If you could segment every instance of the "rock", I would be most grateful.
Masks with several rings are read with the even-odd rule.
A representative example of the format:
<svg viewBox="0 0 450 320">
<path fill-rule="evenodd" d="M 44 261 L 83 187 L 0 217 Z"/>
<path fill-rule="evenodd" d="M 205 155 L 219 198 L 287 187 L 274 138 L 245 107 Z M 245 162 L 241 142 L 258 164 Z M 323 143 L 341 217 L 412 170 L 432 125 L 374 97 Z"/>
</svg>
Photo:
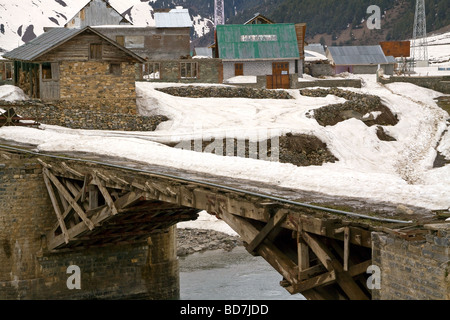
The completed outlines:
<svg viewBox="0 0 450 320">
<path fill-rule="evenodd" d="M 397 214 L 402 214 L 413 215 L 414 213 L 415 212 L 406 206 L 404 205 L 398 205 L 396 209 Z"/>
</svg>

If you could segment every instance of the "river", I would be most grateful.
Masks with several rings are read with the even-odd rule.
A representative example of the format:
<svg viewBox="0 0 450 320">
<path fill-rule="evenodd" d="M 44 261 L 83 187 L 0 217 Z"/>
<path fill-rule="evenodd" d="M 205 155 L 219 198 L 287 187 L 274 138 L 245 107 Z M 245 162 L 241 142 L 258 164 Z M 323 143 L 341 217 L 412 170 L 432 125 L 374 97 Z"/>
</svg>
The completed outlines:
<svg viewBox="0 0 450 320">
<path fill-rule="evenodd" d="M 281 275 L 276 271 L 261 257 L 255 257 L 249 254 L 242 246 L 234 248 L 230 253 L 222 250 L 207 251 L 200 253 L 195 253 L 179 259 L 180 267 L 180 300 L 306 300 L 301 294 L 291 295 L 283 288 L 278 284 L 282 279 Z"/>
</svg>

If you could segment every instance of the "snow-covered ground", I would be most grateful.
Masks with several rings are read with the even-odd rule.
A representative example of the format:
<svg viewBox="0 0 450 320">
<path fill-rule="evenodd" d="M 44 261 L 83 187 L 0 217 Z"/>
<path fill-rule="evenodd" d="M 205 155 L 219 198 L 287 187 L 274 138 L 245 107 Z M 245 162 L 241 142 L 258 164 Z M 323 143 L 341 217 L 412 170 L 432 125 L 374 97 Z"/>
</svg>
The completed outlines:
<svg viewBox="0 0 450 320">
<path fill-rule="evenodd" d="M 10 127 L 0 128 L 0 138 L 25 143 L 35 144 L 40 151 L 55 151 L 60 152 L 77 150 L 105 155 L 125 157 L 134 160 L 224 176 L 263 182 L 293 189 L 313 191 L 338 196 L 358 197 L 368 199 L 422 207 L 434 210 L 448 209 L 450 205 L 450 165 L 440 168 L 433 168 L 433 162 L 436 156 L 436 148 L 450 160 L 450 132 L 444 133 L 448 126 L 448 113 L 439 108 L 433 99 L 439 96 L 437 92 L 405 83 L 395 83 L 384 86 L 377 84 L 373 75 L 362 75 L 364 88 L 347 90 L 378 95 L 401 120 L 395 127 L 384 126 L 386 132 L 398 140 L 393 142 L 380 141 L 376 134 L 376 127 L 368 127 L 359 120 L 351 119 L 333 126 L 323 127 L 307 116 L 308 111 L 333 103 L 344 102 L 342 98 L 331 96 L 316 98 L 300 96 L 299 90 L 289 90 L 294 100 L 259 100 L 236 98 L 186 98 L 170 96 L 154 89 L 178 84 L 137 83 L 138 100 L 141 114 L 166 114 L 171 120 L 161 124 L 155 132 L 115 132 L 80 130 L 73 130 L 60 127 L 43 125 L 41 129 Z M 159 142 L 180 141 L 193 138 L 228 137 L 246 138 L 258 134 L 262 140 L 271 135 L 287 132 L 313 134 L 325 142 L 339 161 L 321 166 L 299 167 L 290 164 L 207 154 L 167 147 Z M 0 95 L 13 95 L 2 90 Z M 204 220 L 203 224 L 211 224 L 208 219 Z M 9 87 L 14 93 L 18 90 L 14 87 Z"/>
</svg>

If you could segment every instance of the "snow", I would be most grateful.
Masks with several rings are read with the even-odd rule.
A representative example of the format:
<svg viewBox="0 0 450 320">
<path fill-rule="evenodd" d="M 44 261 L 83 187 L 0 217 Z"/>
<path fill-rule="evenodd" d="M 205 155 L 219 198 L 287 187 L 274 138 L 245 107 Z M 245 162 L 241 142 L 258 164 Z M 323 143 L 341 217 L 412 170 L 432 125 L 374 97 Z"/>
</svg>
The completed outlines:
<svg viewBox="0 0 450 320">
<path fill-rule="evenodd" d="M 257 83 L 257 77 L 255 76 L 235 76 L 237 77 L 233 77 L 226 80 L 224 82 L 229 84 L 246 83 Z"/>
<path fill-rule="evenodd" d="M 11 85 L 3 85 L 1 86 L 0 87 L 0 100 L 10 101 L 27 100 L 30 98 L 19 88 Z"/>
<path fill-rule="evenodd" d="M 177 227 L 181 229 L 204 229 L 213 230 L 231 235 L 238 236 L 236 232 L 223 221 L 218 219 L 214 216 L 207 213 L 206 211 L 199 212 L 199 217 L 194 221 L 190 221 L 178 223 Z"/>
<path fill-rule="evenodd" d="M 94 152 L 100 155 L 126 157 L 131 160 L 224 176 L 268 183 L 287 188 L 317 192 L 339 196 L 354 197 L 423 207 L 435 210 L 450 208 L 450 165 L 433 170 L 432 166 L 436 153 L 435 147 L 439 144 L 439 151 L 446 155 L 450 154 L 449 134 L 442 135 L 448 127 L 446 119 L 450 116 L 437 106 L 434 99 L 439 93 L 407 83 L 395 83 L 384 86 L 376 83 L 374 75 L 362 75 L 363 89 L 345 88 L 352 91 L 379 95 L 401 121 L 395 126 L 384 129 L 398 140 L 393 142 L 380 141 L 376 135 L 376 127 L 368 127 L 359 120 L 350 119 L 333 126 L 323 127 L 306 115 L 310 111 L 329 104 L 341 102 L 345 100 L 331 95 L 323 98 L 303 97 L 298 90 L 290 90 L 293 100 L 258 100 L 238 98 L 186 98 L 170 96 L 155 89 L 179 84 L 137 82 L 140 112 L 144 114 L 166 114 L 171 120 L 161 124 L 155 132 L 117 132 L 76 130 L 44 125 L 42 129 L 10 127 L 0 129 L 0 138 L 37 145 L 37 149 L 43 152 L 55 151 L 60 152 L 69 151 Z M 189 139 L 231 136 L 243 139 L 250 136 L 264 138 L 286 132 L 313 134 L 326 143 L 331 151 L 340 161 L 321 166 L 299 167 L 290 164 L 207 154 L 167 147 L 161 142 L 180 141 Z"/>
</svg>

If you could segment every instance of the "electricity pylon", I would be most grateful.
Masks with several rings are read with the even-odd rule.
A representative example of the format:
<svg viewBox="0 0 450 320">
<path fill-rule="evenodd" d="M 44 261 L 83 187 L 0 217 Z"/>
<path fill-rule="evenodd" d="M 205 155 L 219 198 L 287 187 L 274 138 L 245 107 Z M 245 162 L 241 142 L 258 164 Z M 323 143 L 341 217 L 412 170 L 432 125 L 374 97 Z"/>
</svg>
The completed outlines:
<svg viewBox="0 0 450 320">
<path fill-rule="evenodd" d="M 416 3 L 415 19 L 414 22 L 412 52 L 412 57 L 414 61 L 424 61 L 428 62 L 428 48 L 426 26 L 425 1 L 426 0 L 417 0 Z"/>
<path fill-rule="evenodd" d="M 215 0 L 215 5 L 214 9 L 215 15 L 215 26 L 225 24 L 224 2 L 224 0 Z"/>
</svg>

